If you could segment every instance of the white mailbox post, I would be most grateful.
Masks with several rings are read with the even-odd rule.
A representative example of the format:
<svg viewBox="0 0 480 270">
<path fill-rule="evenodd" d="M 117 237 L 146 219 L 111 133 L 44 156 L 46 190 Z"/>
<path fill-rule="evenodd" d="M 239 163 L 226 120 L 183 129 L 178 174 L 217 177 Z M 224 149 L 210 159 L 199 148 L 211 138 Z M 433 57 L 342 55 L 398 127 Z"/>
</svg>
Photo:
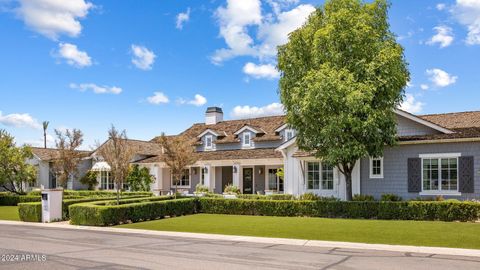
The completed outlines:
<svg viewBox="0 0 480 270">
<path fill-rule="evenodd" d="M 45 189 L 41 191 L 42 213 L 42 222 L 45 223 L 51 222 L 58 221 L 62 220 L 62 207 L 63 189 Z"/>
</svg>

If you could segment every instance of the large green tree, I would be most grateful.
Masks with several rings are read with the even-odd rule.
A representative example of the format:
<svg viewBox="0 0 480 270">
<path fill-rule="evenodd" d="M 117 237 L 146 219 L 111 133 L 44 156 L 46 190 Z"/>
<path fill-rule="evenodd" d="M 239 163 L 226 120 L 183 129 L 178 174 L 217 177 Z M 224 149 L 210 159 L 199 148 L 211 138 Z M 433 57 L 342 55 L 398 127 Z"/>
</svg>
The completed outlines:
<svg viewBox="0 0 480 270">
<path fill-rule="evenodd" d="M 385 146 L 393 146 L 396 142 L 396 126 L 394 109 L 402 102 L 405 87 L 410 77 L 402 47 L 397 43 L 394 34 L 389 30 L 388 15 L 389 4 L 383 0 L 378 0 L 368 3 L 358 0 L 331 0 L 316 9 L 302 27 L 291 33 L 287 44 L 279 47 L 278 56 L 278 68 L 281 72 L 280 87 L 280 95 L 287 114 L 287 122 L 297 130 L 297 143 L 300 149 L 311 152 L 319 159 L 335 166 L 345 175 L 347 200 L 352 199 L 352 172 L 357 160 L 366 156 L 381 156 Z"/>
<path fill-rule="evenodd" d="M 19 194 L 24 192 L 24 187 L 28 184 L 34 184 L 36 180 L 36 168 L 33 166 L 26 163 L 26 160 L 33 157 L 31 149 L 27 146 L 17 147 L 14 141 L 14 137 L 12 136 L 4 130 L 0 130 L 0 187 L 2 187 L 6 190 Z"/>
</svg>

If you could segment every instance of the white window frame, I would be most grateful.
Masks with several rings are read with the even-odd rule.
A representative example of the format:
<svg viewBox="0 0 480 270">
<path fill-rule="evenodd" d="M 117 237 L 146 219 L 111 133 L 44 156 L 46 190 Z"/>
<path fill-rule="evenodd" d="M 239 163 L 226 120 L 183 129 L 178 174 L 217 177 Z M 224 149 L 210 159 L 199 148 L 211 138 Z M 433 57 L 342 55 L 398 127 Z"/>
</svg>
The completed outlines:
<svg viewBox="0 0 480 270">
<path fill-rule="evenodd" d="M 370 175 L 369 175 L 371 179 L 383 179 L 384 177 L 384 161 L 383 157 L 374 158 L 370 157 L 369 164 L 370 171 Z M 374 161 L 376 161 L 379 160 L 380 162 L 380 174 L 377 174 L 379 175 L 373 173 L 373 165 Z"/>
<path fill-rule="evenodd" d="M 190 188 L 191 186 L 191 179 L 192 181 L 191 172 L 191 168 L 186 169 L 184 170 L 188 170 L 188 175 L 189 185 L 177 185 L 177 188 Z M 175 187 L 173 176 L 171 173 L 171 186 L 172 188 Z"/>
<path fill-rule="evenodd" d="M 212 150 L 213 148 L 213 135 L 205 135 L 205 150 Z M 210 145 L 208 145 L 208 140 L 210 140 Z"/>
<path fill-rule="evenodd" d="M 285 138 L 284 140 L 285 142 L 289 140 L 295 136 L 294 131 L 293 129 L 286 129 L 285 132 Z M 288 134 L 291 134 L 290 139 L 288 135 Z"/>
<path fill-rule="evenodd" d="M 428 195 L 433 196 L 437 195 L 454 196 L 461 196 L 461 192 L 457 191 L 459 190 L 459 157 L 461 157 L 461 153 L 436 153 L 434 154 L 420 154 L 418 158 L 421 158 L 421 190 L 420 195 Z M 442 190 L 441 177 L 441 159 L 450 159 L 457 158 L 457 190 Z M 439 159 L 438 166 L 438 190 L 423 190 L 423 182 L 424 178 L 423 171 L 424 171 L 423 167 L 424 159 Z"/>
<path fill-rule="evenodd" d="M 321 161 L 310 160 L 306 160 L 308 161 L 305 161 L 305 190 L 310 191 L 317 191 L 334 192 L 336 189 L 336 180 L 335 182 L 336 177 L 335 170 L 335 166 L 333 166 L 332 170 L 333 176 L 332 189 L 323 189 L 322 186 L 323 169 Z M 319 167 L 318 174 L 319 172 L 319 187 L 318 189 L 312 188 L 311 190 L 308 186 L 308 171 L 309 173 L 308 167 L 309 163 L 318 163 Z"/>
<path fill-rule="evenodd" d="M 271 190 L 269 186 L 269 170 L 274 169 L 278 171 L 278 170 L 284 168 L 281 166 L 266 166 L 265 169 L 265 191 L 268 191 L 277 192 L 280 194 L 286 193 L 285 192 L 285 177 L 283 177 L 283 191 L 279 191 L 280 179 L 280 178 L 277 174 L 276 177 L 277 189 L 275 190 Z"/>
<path fill-rule="evenodd" d="M 243 138 L 242 142 L 242 146 L 245 148 L 249 148 L 252 147 L 252 137 L 250 132 L 244 132 L 242 136 Z M 248 142 L 250 143 L 246 144 L 245 141 L 246 143 L 246 139 L 245 139 L 248 134 Z"/>
</svg>

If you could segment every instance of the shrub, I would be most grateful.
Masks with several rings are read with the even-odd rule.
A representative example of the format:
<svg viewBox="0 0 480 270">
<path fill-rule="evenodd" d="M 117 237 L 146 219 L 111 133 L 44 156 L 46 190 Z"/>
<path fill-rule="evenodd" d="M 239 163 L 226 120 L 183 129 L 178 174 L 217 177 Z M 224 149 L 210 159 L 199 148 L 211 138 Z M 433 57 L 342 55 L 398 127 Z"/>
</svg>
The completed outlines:
<svg viewBox="0 0 480 270">
<path fill-rule="evenodd" d="M 293 195 L 289 194 L 279 194 L 265 195 L 245 194 L 239 194 L 238 193 L 237 198 L 241 199 L 260 200 L 294 200 L 295 198 Z"/>
<path fill-rule="evenodd" d="M 399 196 L 395 194 L 382 194 L 381 197 L 380 201 L 402 201 L 402 197 Z"/>
<path fill-rule="evenodd" d="M 35 202 L 37 203 L 19 203 L 18 205 L 19 217 L 21 221 L 28 222 L 41 222 L 42 220 L 42 212 L 41 203 Z"/>
<path fill-rule="evenodd" d="M 224 190 L 224 193 L 229 194 L 240 194 L 240 190 L 239 187 L 232 185 L 227 185 Z"/>
<path fill-rule="evenodd" d="M 66 196 L 71 196 L 92 197 L 109 197 L 116 196 L 116 191 L 96 190 L 64 190 L 63 195 Z M 146 196 L 153 196 L 152 192 L 139 191 L 133 192 L 127 191 L 121 193 L 121 197 L 127 197 L 143 195 Z M 41 192 L 40 190 L 36 190 L 28 193 L 28 195 L 33 196 L 40 196 Z"/>
<path fill-rule="evenodd" d="M 171 217 L 195 213 L 196 209 L 196 199 L 192 198 L 185 198 L 183 199 L 153 201 L 133 203 L 118 205 L 105 205 L 103 202 L 78 204 L 72 205 L 69 210 L 71 217 L 70 223 L 76 225 L 87 225 L 100 226 L 113 225 L 123 223 L 158 219 L 167 216 Z"/>
<path fill-rule="evenodd" d="M 196 193 L 207 193 L 209 192 L 209 188 L 207 186 L 199 184 L 197 184 L 195 190 Z"/>
<path fill-rule="evenodd" d="M 374 197 L 372 195 L 360 194 L 355 194 L 352 199 L 352 201 L 375 201 Z"/>
<path fill-rule="evenodd" d="M 89 190 L 93 190 L 95 186 L 99 185 L 98 184 L 97 175 L 98 177 L 98 172 L 89 170 L 80 180 L 80 183 L 87 186 Z"/>
<path fill-rule="evenodd" d="M 340 201 L 340 199 L 332 196 L 330 197 L 325 197 L 319 196 L 313 193 L 305 193 L 299 197 L 299 200 L 306 200 L 323 201 Z"/>
<path fill-rule="evenodd" d="M 19 203 L 32 202 L 36 202 L 40 201 L 40 196 L 20 195 L 19 195 L 12 193 L 6 192 L 0 194 L 0 206 L 15 206 Z"/>
<path fill-rule="evenodd" d="M 214 198 L 199 198 L 199 211 L 204 213 L 219 214 L 254 215 L 277 216 L 305 216 L 314 217 L 347 218 L 384 219 L 417 220 L 467 221 L 477 221 L 480 217 L 480 204 L 473 202 L 452 202 L 448 201 L 438 202 L 423 202 L 419 201 L 397 202 L 381 201 L 383 202 L 369 201 L 306 201 L 254 200 L 239 199 L 235 200 L 230 200 Z"/>
<path fill-rule="evenodd" d="M 131 166 L 129 170 L 129 172 L 127 176 L 126 181 L 132 191 L 150 191 L 150 185 L 155 181 L 154 178 L 146 167 L 141 168 L 139 165 L 135 164 L 136 165 Z"/>
</svg>

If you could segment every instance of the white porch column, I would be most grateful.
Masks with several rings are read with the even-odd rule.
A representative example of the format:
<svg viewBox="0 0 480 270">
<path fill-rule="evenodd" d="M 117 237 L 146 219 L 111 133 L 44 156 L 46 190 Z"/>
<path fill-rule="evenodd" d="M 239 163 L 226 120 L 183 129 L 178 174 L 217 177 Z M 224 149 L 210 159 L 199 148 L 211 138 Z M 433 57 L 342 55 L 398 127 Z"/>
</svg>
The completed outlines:
<svg viewBox="0 0 480 270">
<path fill-rule="evenodd" d="M 205 168 L 206 170 L 204 177 L 204 186 L 208 187 L 211 191 L 212 183 L 213 181 L 211 180 L 212 170 L 212 166 L 208 164 L 201 166 L 200 168 L 200 172 L 199 172 L 201 175 L 202 171 L 201 173 L 202 168 Z"/>
<path fill-rule="evenodd" d="M 233 185 L 240 188 L 240 165 L 238 164 L 234 164 L 232 170 L 233 176 L 232 174 L 232 179 Z"/>
</svg>

